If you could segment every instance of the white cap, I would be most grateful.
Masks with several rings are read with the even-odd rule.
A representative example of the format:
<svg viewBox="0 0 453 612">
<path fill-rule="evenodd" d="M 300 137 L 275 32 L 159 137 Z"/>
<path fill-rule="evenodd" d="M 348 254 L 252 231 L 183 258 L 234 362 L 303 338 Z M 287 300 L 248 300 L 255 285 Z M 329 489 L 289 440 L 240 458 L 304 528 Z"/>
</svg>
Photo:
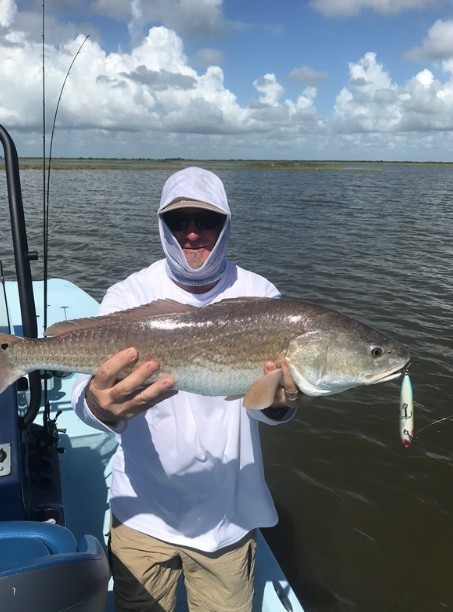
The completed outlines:
<svg viewBox="0 0 453 612">
<path fill-rule="evenodd" d="M 223 183 L 219 177 L 210 171 L 197 167 L 188 167 L 171 175 L 167 180 L 163 188 L 159 209 L 159 213 L 177 208 L 194 206 L 216 211 L 230 216 L 230 211 Z M 193 204 L 193 200 L 197 202 L 197 205 Z"/>
</svg>

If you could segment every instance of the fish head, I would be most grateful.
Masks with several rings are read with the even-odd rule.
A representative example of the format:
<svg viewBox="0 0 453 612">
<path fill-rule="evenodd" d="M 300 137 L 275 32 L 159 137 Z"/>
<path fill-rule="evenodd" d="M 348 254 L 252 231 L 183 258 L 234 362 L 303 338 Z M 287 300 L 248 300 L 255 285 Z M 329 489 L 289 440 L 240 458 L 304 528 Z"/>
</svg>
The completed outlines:
<svg viewBox="0 0 453 612">
<path fill-rule="evenodd" d="M 374 329 L 351 318 L 335 313 L 331 322 L 328 315 L 323 325 L 318 325 L 316 329 L 309 330 L 289 342 L 286 358 L 294 381 L 303 393 L 313 396 L 335 394 L 354 387 L 382 382 L 398 377 L 410 358 L 408 351 L 398 343 Z"/>
</svg>

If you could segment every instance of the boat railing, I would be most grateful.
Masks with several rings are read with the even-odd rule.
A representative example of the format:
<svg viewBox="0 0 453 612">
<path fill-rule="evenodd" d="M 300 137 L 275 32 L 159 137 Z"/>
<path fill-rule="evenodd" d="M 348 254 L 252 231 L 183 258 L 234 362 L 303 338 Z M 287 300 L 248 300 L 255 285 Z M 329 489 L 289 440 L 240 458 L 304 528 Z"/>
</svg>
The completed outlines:
<svg viewBox="0 0 453 612">
<path fill-rule="evenodd" d="M 29 251 L 26 230 L 19 170 L 19 165 L 16 147 L 8 131 L 0 124 L 0 140 L 3 145 L 8 196 L 14 254 L 23 332 L 25 337 L 37 338 L 37 321 L 33 290 L 30 262 L 38 259 L 37 251 Z M 39 411 L 41 400 L 41 384 L 40 373 L 36 371 L 29 374 L 30 403 L 27 410 L 21 418 L 23 427 L 28 427 L 34 420 Z"/>
</svg>

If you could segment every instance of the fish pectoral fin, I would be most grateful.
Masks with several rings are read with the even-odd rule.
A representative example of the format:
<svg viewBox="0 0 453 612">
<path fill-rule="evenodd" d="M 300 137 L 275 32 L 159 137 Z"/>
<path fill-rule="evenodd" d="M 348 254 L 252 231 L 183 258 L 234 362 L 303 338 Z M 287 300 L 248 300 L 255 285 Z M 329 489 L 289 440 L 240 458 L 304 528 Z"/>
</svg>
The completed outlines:
<svg viewBox="0 0 453 612">
<path fill-rule="evenodd" d="M 282 381 L 282 373 L 281 369 L 277 369 L 261 377 L 251 384 L 248 389 L 244 398 L 243 404 L 245 408 L 252 409 L 261 410 L 272 405 L 277 390 Z"/>
</svg>

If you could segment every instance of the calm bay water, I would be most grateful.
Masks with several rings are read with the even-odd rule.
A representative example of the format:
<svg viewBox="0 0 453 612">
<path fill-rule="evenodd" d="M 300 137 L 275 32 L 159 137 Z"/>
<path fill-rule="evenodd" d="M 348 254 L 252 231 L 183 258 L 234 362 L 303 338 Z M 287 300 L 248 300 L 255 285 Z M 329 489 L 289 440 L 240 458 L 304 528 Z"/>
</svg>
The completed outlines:
<svg viewBox="0 0 453 612">
<path fill-rule="evenodd" d="M 399 383 L 395 381 L 319 399 L 288 425 L 262 429 L 267 476 L 280 516 L 279 527 L 264 532 L 307 611 L 398 611 L 433 612 L 453 609 L 452 559 L 453 555 L 453 401 L 453 341 L 451 327 L 453 300 L 451 262 L 453 254 L 453 172 L 450 166 L 383 166 L 381 172 L 363 171 L 357 166 L 341 171 L 221 171 L 233 212 L 233 227 L 229 258 L 271 279 L 285 295 L 325 304 L 368 322 L 407 345 L 413 357 L 411 376 L 415 391 L 417 437 L 408 450 L 399 441 Z M 54 171 L 51 183 L 49 276 L 69 278 L 100 300 L 109 285 L 162 256 L 154 214 L 162 186 L 170 171 L 82 171 Z M 38 171 L 22 172 L 22 190 L 27 213 L 30 248 L 42 252 L 40 230 L 42 177 Z M 12 259 L 7 255 L 9 235 L 3 215 L 1 257 L 8 272 Z M 4 177 L 0 179 L 0 199 L 5 199 Z M 35 263 L 34 278 L 40 278 L 41 263 Z"/>
</svg>

